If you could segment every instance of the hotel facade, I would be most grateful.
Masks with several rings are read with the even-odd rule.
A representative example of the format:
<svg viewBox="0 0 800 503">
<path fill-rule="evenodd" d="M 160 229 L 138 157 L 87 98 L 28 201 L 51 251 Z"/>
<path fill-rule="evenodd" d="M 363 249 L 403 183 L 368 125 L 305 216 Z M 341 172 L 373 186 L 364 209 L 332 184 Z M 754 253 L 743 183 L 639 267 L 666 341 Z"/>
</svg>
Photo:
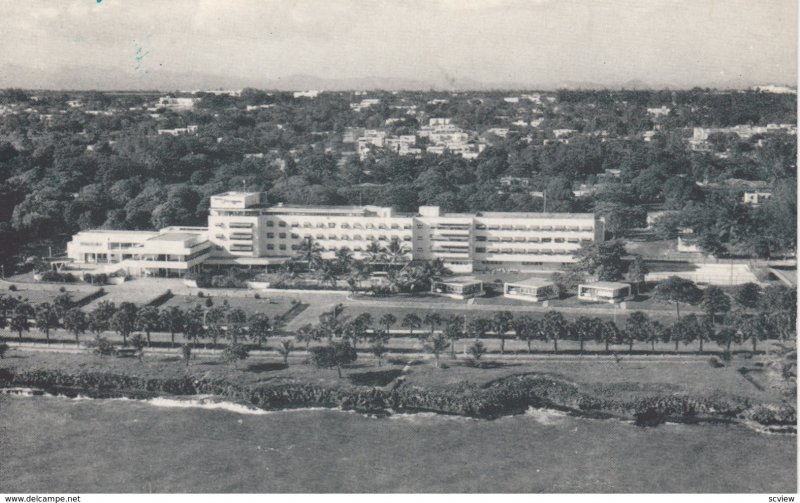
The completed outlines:
<svg viewBox="0 0 800 503">
<path fill-rule="evenodd" d="M 593 214 L 482 212 L 473 214 L 445 213 L 435 206 L 422 206 L 417 213 L 398 213 L 391 207 L 361 206 L 323 206 L 265 205 L 260 193 L 230 192 L 211 197 L 207 228 L 170 227 L 159 232 L 124 231 L 83 231 L 74 236 L 68 247 L 68 257 L 75 263 L 107 264 L 110 270 L 118 264 L 132 274 L 179 276 L 197 266 L 265 266 L 281 264 L 296 254 L 307 241 L 311 240 L 323 248 L 323 258 L 331 258 L 338 249 L 348 248 L 356 258 L 365 258 L 372 242 L 385 249 L 395 240 L 399 245 L 399 253 L 404 261 L 441 259 L 450 270 L 458 273 L 485 270 L 527 271 L 532 270 L 558 270 L 562 264 L 573 262 L 575 252 L 584 243 L 604 240 L 604 222 Z M 167 244 L 173 248 L 161 250 Z"/>
</svg>

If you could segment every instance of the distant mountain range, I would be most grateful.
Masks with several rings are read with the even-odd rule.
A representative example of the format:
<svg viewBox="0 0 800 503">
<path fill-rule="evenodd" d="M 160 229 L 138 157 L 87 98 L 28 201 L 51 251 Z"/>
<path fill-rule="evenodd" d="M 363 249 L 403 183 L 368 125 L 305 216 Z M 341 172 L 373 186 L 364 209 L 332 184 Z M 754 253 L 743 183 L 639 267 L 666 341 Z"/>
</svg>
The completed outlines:
<svg viewBox="0 0 800 503">
<path fill-rule="evenodd" d="M 328 78 L 304 74 L 296 74 L 283 77 L 270 77 L 256 78 L 201 72 L 175 72 L 161 69 L 138 72 L 120 70 L 116 68 L 85 67 L 64 67 L 44 69 L 25 67 L 18 65 L 7 65 L 0 68 L 0 88 L 16 87 L 32 89 L 87 90 L 156 90 L 167 91 L 197 89 L 238 89 L 248 87 L 277 90 L 305 90 L 310 89 L 335 91 L 356 90 L 406 90 L 415 91 L 438 90 L 448 91 L 453 90 L 537 90 L 572 89 L 634 89 L 641 90 L 663 88 L 677 89 L 695 86 L 658 86 L 639 80 L 611 83 L 567 81 L 517 82 L 512 81 L 496 82 L 485 82 L 471 79 L 445 78 L 430 80 L 422 80 L 376 76 L 347 78 Z M 702 83 L 696 86 L 726 89 L 745 89 L 764 82 L 729 81 Z"/>
</svg>

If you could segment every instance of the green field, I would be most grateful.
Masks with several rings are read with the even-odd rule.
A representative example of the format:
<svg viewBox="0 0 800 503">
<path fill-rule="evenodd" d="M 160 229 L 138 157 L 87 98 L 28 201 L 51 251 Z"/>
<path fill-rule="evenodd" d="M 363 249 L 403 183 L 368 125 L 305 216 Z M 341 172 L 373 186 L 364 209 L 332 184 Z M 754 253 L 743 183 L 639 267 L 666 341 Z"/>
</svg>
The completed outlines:
<svg viewBox="0 0 800 503">
<path fill-rule="evenodd" d="M 46 289 L 38 288 L 35 284 L 28 287 L 18 287 L 16 291 L 1 292 L 4 294 L 15 298 L 19 300 L 26 301 L 35 304 L 46 302 L 52 303 L 55 298 L 64 293 L 69 293 L 74 303 L 80 304 L 83 300 L 97 292 L 98 288 L 90 289 L 92 290 L 64 287 L 66 292 L 61 292 L 56 289 Z"/>
<path fill-rule="evenodd" d="M 221 306 L 226 301 L 231 308 L 238 308 L 244 310 L 247 314 L 258 313 L 263 313 L 268 315 L 272 319 L 277 317 L 286 315 L 294 306 L 288 298 L 278 297 L 269 297 L 265 295 L 264 298 L 258 299 L 250 297 L 207 296 L 202 298 L 194 296 L 181 295 L 177 295 L 172 297 L 159 307 L 161 309 L 173 306 L 177 306 L 183 309 L 188 309 L 198 305 L 205 307 L 208 298 L 211 298 L 215 306 Z"/>
<path fill-rule="evenodd" d="M 429 388 L 436 388 L 468 382 L 481 386 L 504 377 L 530 373 L 545 373 L 560 376 L 598 395 L 618 396 L 620 392 L 632 397 L 658 393 L 690 393 L 706 395 L 716 393 L 741 395 L 757 401 L 776 402 L 786 397 L 780 387 L 756 386 L 742 376 L 738 369 L 745 368 L 755 371 L 762 368 L 765 357 L 749 358 L 738 356 L 728 366 L 717 368 L 710 366 L 705 358 L 677 357 L 622 357 L 620 361 L 607 357 L 578 357 L 570 356 L 542 358 L 531 361 L 500 361 L 487 356 L 488 368 L 473 368 L 461 354 L 453 361 L 449 354 L 442 355 L 443 368 L 436 368 L 431 359 L 414 360 L 406 379 L 409 384 Z M 179 358 L 179 352 L 146 354 L 141 362 L 134 358 L 99 357 L 86 352 L 74 354 L 36 351 L 14 350 L 0 362 L 0 368 L 19 369 L 58 369 L 64 372 L 103 372 L 145 377 L 180 377 L 189 374 L 217 378 L 245 385 L 261 383 L 306 382 L 334 385 L 387 385 L 409 362 L 408 358 L 389 358 L 379 367 L 373 356 L 361 354 L 356 363 L 343 368 L 343 379 L 338 379 L 335 369 L 319 369 L 306 363 L 307 354 L 299 347 L 291 356 L 288 367 L 283 366 L 282 358 L 276 355 L 254 356 L 234 367 L 223 363 L 214 355 L 196 355 L 187 369 Z"/>
</svg>

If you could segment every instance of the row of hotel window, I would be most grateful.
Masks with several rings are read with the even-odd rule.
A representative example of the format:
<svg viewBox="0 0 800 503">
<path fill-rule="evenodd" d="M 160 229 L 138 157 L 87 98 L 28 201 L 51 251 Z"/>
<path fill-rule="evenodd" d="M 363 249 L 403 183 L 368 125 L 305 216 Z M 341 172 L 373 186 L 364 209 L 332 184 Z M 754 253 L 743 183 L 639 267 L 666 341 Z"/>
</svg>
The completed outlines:
<svg viewBox="0 0 800 503">
<path fill-rule="evenodd" d="M 546 249 L 536 249 L 488 248 L 476 247 L 474 253 L 479 253 L 517 255 L 563 255 L 567 254 L 568 250 Z M 442 248 L 429 248 L 429 251 L 436 253 L 454 253 L 467 254 L 469 250 L 458 250 Z M 231 246 L 230 251 L 235 252 L 249 252 L 253 251 L 253 245 L 239 245 L 235 244 Z M 277 245 L 277 250 L 286 251 L 290 249 L 295 252 L 301 248 L 297 245 L 292 245 L 288 247 L 284 244 Z M 276 250 L 276 246 L 272 244 L 266 244 L 267 251 L 272 251 Z M 339 248 L 335 246 L 330 246 L 325 249 L 328 251 L 337 251 Z M 358 252 L 364 251 L 362 247 L 357 246 L 351 251 Z M 424 252 L 424 247 L 417 247 L 416 251 L 420 253 Z M 406 253 L 410 253 L 411 249 L 403 247 L 402 252 Z"/>
<path fill-rule="evenodd" d="M 592 238 L 564 237 L 496 237 L 476 236 L 474 241 L 481 242 L 550 243 L 570 243 L 591 242 Z M 305 239 L 327 240 L 358 241 L 376 241 L 401 240 L 400 236 L 390 236 L 382 235 L 376 236 L 368 235 L 364 238 L 357 234 L 352 236 L 344 235 L 338 236 L 334 234 L 325 235 L 321 234 L 314 236 L 308 234 L 301 236 Z M 253 240 L 253 234 L 239 234 L 235 233 L 230 236 L 230 240 Z M 275 233 L 267 232 L 266 239 L 275 239 Z M 287 239 L 287 233 L 278 233 L 278 239 Z M 291 232 L 290 239 L 300 239 L 300 235 Z M 220 240 L 225 240 L 226 236 L 218 233 L 215 237 Z M 413 239 L 409 236 L 403 236 L 402 241 L 410 241 Z M 468 241 L 468 239 L 455 239 L 453 238 L 448 241 Z M 417 241 L 422 241 L 424 236 L 417 236 Z M 432 235 L 429 239 L 436 240 Z"/>
<path fill-rule="evenodd" d="M 579 232 L 594 231 L 594 226 L 539 225 L 505 225 L 495 224 L 491 225 L 475 224 L 475 230 L 505 230 L 528 231 L 564 231 Z M 352 224 L 346 223 L 340 223 L 338 228 L 343 229 L 403 229 L 408 230 L 412 229 L 412 224 L 401 225 L 396 223 L 390 224 L 381 223 L 375 224 L 369 223 L 365 224 L 357 223 Z M 440 224 L 428 226 L 432 230 L 467 230 L 471 229 L 471 224 Z M 315 224 L 308 222 L 302 222 L 302 228 L 337 228 L 335 222 L 319 222 Z M 231 228 L 252 228 L 254 223 L 233 222 L 227 225 Z M 275 227 L 275 222 L 267 219 L 266 227 Z M 277 221 L 277 227 L 287 227 L 287 223 L 283 221 Z M 289 225 L 293 228 L 301 227 L 299 222 L 294 222 Z M 418 230 L 426 227 L 422 224 L 416 224 Z M 224 228 L 225 224 L 221 222 L 216 226 Z"/>
<path fill-rule="evenodd" d="M 295 244 L 288 246 L 285 244 L 276 245 L 267 243 L 266 248 L 268 251 L 272 251 L 276 250 L 285 251 L 289 250 L 296 251 L 300 249 L 300 246 Z M 253 245 L 231 244 L 230 251 L 248 252 L 253 251 Z M 324 249 L 330 251 L 336 251 L 340 249 L 340 247 L 334 246 L 330 246 Z M 364 251 L 362 247 L 358 246 L 355 246 L 352 251 L 359 252 Z M 404 247 L 400 250 L 405 253 L 410 253 L 411 249 L 407 247 Z M 418 248 L 417 251 L 422 252 L 423 248 Z"/>
</svg>

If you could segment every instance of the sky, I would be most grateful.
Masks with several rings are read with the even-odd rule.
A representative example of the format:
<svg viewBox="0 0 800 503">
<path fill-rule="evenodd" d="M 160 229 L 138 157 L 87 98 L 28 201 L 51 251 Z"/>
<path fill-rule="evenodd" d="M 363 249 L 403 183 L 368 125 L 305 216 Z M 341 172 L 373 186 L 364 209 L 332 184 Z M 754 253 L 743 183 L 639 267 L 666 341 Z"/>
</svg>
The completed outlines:
<svg viewBox="0 0 800 503">
<path fill-rule="evenodd" d="M 0 87 L 79 88 L 205 88 L 308 84 L 310 75 L 333 87 L 372 82 L 400 87 L 415 85 L 462 88 L 478 85 L 517 85 L 544 88 L 575 82 L 614 87 L 637 80 L 652 87 L 741 86 L 770 83 L 795 85 L 797 80 L 797 0 L 271 0 L 0 0 L 3 25 L 0 35 Z"/>
</svg>

